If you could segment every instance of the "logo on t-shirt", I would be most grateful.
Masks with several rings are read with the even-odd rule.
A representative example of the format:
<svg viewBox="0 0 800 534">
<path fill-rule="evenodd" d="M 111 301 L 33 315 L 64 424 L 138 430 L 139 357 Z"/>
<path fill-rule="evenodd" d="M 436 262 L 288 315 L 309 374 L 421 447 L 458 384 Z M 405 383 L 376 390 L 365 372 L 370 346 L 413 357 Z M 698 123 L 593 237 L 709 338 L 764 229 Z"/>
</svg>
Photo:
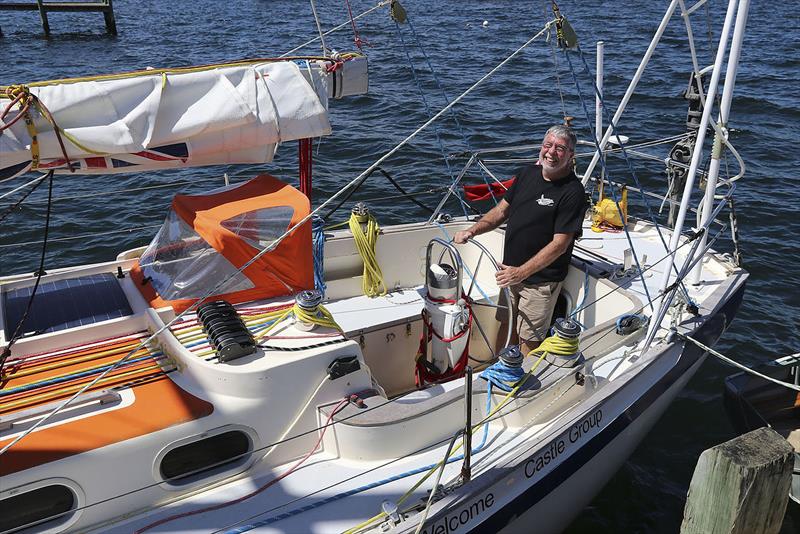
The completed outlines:
<svg viewBox="0 0 800 534">
<path fill-rule="evenodd" d="M 554 200 L 547 198 L 546 198 L 543 193 L 540 198 L 537 199 L 537 203 L 542 206 L 553 206 L 554 204 Z"/>
</svg>

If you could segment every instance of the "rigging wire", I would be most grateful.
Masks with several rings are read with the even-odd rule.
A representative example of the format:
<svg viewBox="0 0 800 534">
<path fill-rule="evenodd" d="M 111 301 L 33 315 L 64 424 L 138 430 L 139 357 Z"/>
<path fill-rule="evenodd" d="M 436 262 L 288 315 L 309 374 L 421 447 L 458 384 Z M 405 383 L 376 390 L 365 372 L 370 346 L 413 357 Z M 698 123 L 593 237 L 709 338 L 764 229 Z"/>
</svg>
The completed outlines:
<svg viewBox="0 0 800 534">
<path fill-rule="evenodd" d="M 160 224 L 150 225 L 108 231 L 88 233 L 60 238 L 51 238 L 46 242 L 63 242 L 90 239 L 90 238 L 121 234 L 138 232 L 150 229 L 159 228 L 164 225 Z M 45 243 L 44 240 L 37 241 L 19 242 L 7 244 L 0 244 L 0 249 L 15 247 L 36 245 Z"/>
<path fill-rule="evenodd" d="M 760 378 L 784 387 L 800 392 L 800 386 L 773 378 L 754 369 L 746 366 L 732 359 L 704 344 L 698 340 L 688 335 L 676 331 L 677 336 L 693 343 L 703 350 L 711 354 L 726 363 Z M 796 358 L 800 356 L 800 352 L 787 356 Z"/>
<path fill-rule="evenodd" d="M 330 426 L 343 423 L 371 411 L 380 409 L 397 402 L 399 398 L 394 398 L 368 407 L 353 414 L 312 429 L 297 434 L 282 440 L 276 441 L 258 448 L 221 461 L 215 464 L 173 477 L 163 479 L 139 488 L 133 489 L 63 513 L 62 516 L 81 510 L 104 504 L 153 487 L 212 468 L 261 452 L 324 430 Z M 324 491 L 402 460 L 402 457 L 390 460 L 384 463 L 319 489 L 308 494 L 241 520 L 238 523 L 250 520 Z M 510 407 L 505 407 L 486 421 L 490 422 L 505 417 L 531 403 L 536 398 L 531 398 Z M 582 349 L 587 350 L 604 339 L 608 335 L 615 330 L 610 328 L 606 333 L 598 337 L 590 344 Z M 595 304 L 609 295 L 623 288 L 618 286 L 585 306 L 587 308 Z M 711 248 L 716 241 L 728 228 L 724 227 L 707 243 L 707 248 Z M 413 452 L 408 456 L 420 453 L 430 447 L 444 444 L 448 439 L 444 439 Z M 649 271 L 670 256 L 666 255 L 645 269 Z M 641 313 L 647 305 L 644 305 L 630 313 Z M 690 243 L 688 241 L 677 247 L 676 252 Z"/>
<path fill-rule="evenodd" d="M 427 117 L 431 117 L 432 113 L 417 73 L 401 30 L 399 22 L 395 21 L 396 32 L 399 38 L 410 68 L 412 76 L 423 104 Z M 438 125 L 434 125 L 433 129 L 436 141 L 439 147 L 445 163 L 446 168 L 451 180 L 454 180 L 453 170 L 448 159 L 443 141 L 442 141 Z M 466 209 L 462 206 L 464 217 L 468 216 Z"/>
<path fill-rule="evenodd" d="M 319 39 L 321 43 L 322 53 L 323 57 L 328 55 L 328 50 L 325 43 L 320 21 L 317 13 L 315 0 L 310 0 L 313 15 L 319 35 Z"/>
<path fill-rule="evenodd" d="M 13 346 L 23 333 L 23 329 L 33 305 L 34 299 L 40 284 L 41 279 L 45 272 L 44 270 L 50 224 L 50 220 L 52 203 L 48 202 L 45 219 L 44 234 L 39 266 L 35 274 L 36 278 L 29 298 L 25 309 L 14 331 L 10 337 L 8 343 L 0 353 L 0 385 L 4 382 L 3 372 L 6 361 L 11 355 L 11 350 Z M 54 173 L 51 171 L 44 177 L 49 179 L 48 198 L 52 200 L 53 180 Z"/>
<path fill-rule="evenodd" d="M 352 19 L 354 20 L 358 20 L 363 17 L 382 7 L 390 4 L 392 0 L 381 0 L 374 6 L 366 10 Z M 290 50 L 278 57 L 283 58 L 321 39 L 320 37 L 316 37 Z M 336 26 L 323 34 L 324 37 L 344 28 L 350 24 L 349 20 Z"/>
<path fill-rule="evenodd" d="M 52 186 L 52 180 L 51 182 L 51 188 Z M 323 46 L 324 46 L 324 45 L 323 44 Z M 599 300 L 599 299 L 598 298 L 598 300 Z"/>
<path fill-rule="evenodd" d="M 554 42 L 553 41 L 552 31 L 548 31 L 548 35 L 545 41 L 550 44 L 550 48 L 552 53 L 552 59 L 554 67 L 554 71 L 556 79 L 556 83 L 559 93 L 562 113 L 562 117 L 566 123 L 567 114 L 563 91 L 560 79 L 560 71 Z M 546 22 L 548 19 L 548 9 L 547 0 L 543 4 L 543 17 Z"/>
<path fill-rule="evenodd" d="M 641 266 L 626 223 L 626 217 L 623 213 L 618 200 L 615 188 L 611 187 L 612 196 L 620 216 L 621 221 L 623 221 L 623 229 L 630 247 L 634 251 L 633 258 L 641 277 L 641 282 L 652 310 L 652 299 L 643 276 Z M 570 68 L 576 88 L 587 122 L 587 126 L 598 151 L 602 152 L 600 145 L 600 141 L 597 137 L 597 132 L 595 132 L 582 93 L 578 79 L 569 56 L 569 52 L 565 46 L 564 53 Z M 605 174 L 610 177 L 606 165 L 605 159 L 601 155 L 599 162 Z M 656 229 L 659 233 L 658 224 L 654 222 Z M 641 187 L 637 179 L 637 187 Z M 613 121 L 610 126 L 614 128 Z M 601 108 L 605 104 L 601 102 Z M 614 129 L 614 135 L 617 135 Z M 594 89 L 597 90 L 596 84 Z M 623 149 L 623 155 L 625 154 Z"/>
<path fill-rule="evenodd" d="M 4 220 L 30 196 L 49 176 L 52 182 L 52 178 L 53 170 L 47 174 L 37 178 L 10 192 L 10 194 L 30 185 L 33 184 L 31 188 L 17 201 L 9 206 L 0 215 L 0 223 Z M 52 200 L 48 197 L 48 206 Z"/>
</svg>

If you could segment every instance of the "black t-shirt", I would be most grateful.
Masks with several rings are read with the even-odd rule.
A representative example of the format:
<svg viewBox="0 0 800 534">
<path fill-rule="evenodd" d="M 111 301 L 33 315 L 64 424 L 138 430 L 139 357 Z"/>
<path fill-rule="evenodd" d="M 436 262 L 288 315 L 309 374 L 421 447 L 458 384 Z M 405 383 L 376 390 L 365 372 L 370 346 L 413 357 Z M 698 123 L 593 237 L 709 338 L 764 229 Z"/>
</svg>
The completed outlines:
<svg viewBox="0 0 800 534">
<path fill-rule="evenodd" d="M 573 233 L 576 237 L 580 235 L 584 216 L 588 207 L 583 186 L 574 173 L 556 181 L 548 181 L 543 178 L 541 165 L 528 165 L 516 172 L 516 179 L 503 198 L 511 205 L 505 235 L 504 264 L 512 266 L 521 266 L 552 241 L 555 233 Z M 526 279 L 525 283 L 558 282 L 566 278 L 573 247 L 574 240 L 568 250 L 549 265 Z"/>
</svg>

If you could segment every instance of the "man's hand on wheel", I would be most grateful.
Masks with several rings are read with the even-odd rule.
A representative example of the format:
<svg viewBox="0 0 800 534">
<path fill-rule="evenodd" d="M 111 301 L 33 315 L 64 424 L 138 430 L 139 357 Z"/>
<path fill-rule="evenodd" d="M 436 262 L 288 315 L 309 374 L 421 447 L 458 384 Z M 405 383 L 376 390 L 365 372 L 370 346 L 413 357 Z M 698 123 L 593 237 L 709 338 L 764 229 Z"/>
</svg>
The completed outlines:
<svg viewBox="0 0 800 534">
<path fill-rule="evenodd" d="M 463 244 L 467 242 L 471 238 L 475 236 L 472 231 L 467 230 L 463 230 L 455 233 L 453 238 L 453 242 L 457 244 Z"/>
</svg>

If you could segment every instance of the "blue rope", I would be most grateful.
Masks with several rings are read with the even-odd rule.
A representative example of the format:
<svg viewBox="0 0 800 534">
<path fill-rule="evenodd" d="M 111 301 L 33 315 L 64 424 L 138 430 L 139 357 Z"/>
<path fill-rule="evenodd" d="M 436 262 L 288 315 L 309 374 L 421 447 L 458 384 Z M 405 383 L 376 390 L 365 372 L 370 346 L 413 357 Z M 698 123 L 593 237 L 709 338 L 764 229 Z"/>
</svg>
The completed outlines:
<svg viewBox="0 0 800 534">
<path fill-rule="evenodd" d="M 503 361 L 498 361 L 483 371 L 479 376 L 489 382 L 489 391 L 488 396 L 491 397 L 491 386 L 494 385 L 503 391 L 508 392 L 512 390 L 516 385 L 526 374 L 522 367 L 509 367 Z"/>
<path fill-rule="evenodd" d="M 225 534 L 239 534 L 284 520 L 333 502 L 410 476 L 428 471 L 437 467 L 438 462 L 423 466 L 352 489 L 326 498 L 263 520 L 227 530 Z M 488 434 L 488 420 L 483 427 L 483 435 L 480 443 L 472 449 L 472 455 L 480 452 L 486 445 Z M 492 394 L 492 385 L 490 381 L 487 392 L 486 414 L 490 414 Z M 462 461 L 465 455 L 461 454 L 446 460 L 446 464 Z"/>
<path fill-rule="evenodd" d="M 586 118 L 588 127 L 598 151 L 602 154 L 600 150 L 600 143 L 594 130 L 576 73 L 574 69 L 570 58 L 569 51 L 565 49 L 565 55 L 577 90 L 578 96 Z M 652 309 L 652 301 L 637 254 L 632 254 L 638 270 L 640 279 L 649 303 Z M 615 187 L 610 187 L 614 201 L 620 216 L 620 219 L 624 221 L 624 216 L 620 207 Z M 632 250 L 635 250 L 627 225 L 623 225 L 623 229 L 628 243 Z M 610 180 L 610 174 L 607 170 L 603 156 L 599 160 L 602 168 Z"/>
<path fill-rule="evenodd" d="M 634 319 L 639 322 L 635 329 L 641 328 L 646 325 L 650 322 L 648 317 L 642 314 L 624 314 L 617 318 L 615 325 L 616 333 L 619 335 L 623 335 L 620 331 L 622 326 L 622 322 L 628 319 Z"/>
<path fill-rule="evenodd" d="M 324 297 L 327 288 L 324 277 L 324 240 L 325 242 L 324 228 L 325 220 L 315 215 L 312 219 L 313 253 L 315 288 L 322 293 Z"/>
<path fill-rule="evenodd" d="M 650 202 L 638 178 L 631 160 L 623 143 L 619 144 L 625 162 L 637 188 L 639 189 L 640 195 L 645 206 L 649 219 L 655 227 L 661 242 L 665 249 L 668 249 L 668 245 L 662 232 L 661 227 L 651 207 Z M 592 73 L 580 46 L 577 45 L 578 55 L 582 62 L 585 71 L 592 80 L 592 85 L 595 94 L 600 101 L 605 118 L 608 122 L 611 128 L 613 135 L 619 139 L 619 134 L 616 125 L 612 119 L 609 112 L 604 99 L 593 79 Z M 679 282 L 687 302 L 693 303 L 683 283 L 679 276 Z M 596 140 L 599 150 L 599 139 L 596 139 L 601 133 L 595 132 Z M 672 265 L 676 275 L 679 275 L 677 267 Z M 578 95 L 582 100 L 582 95 Z M 603 160 L 601 155 L 601 165 Z"/>
<path fill-rule="evenodd" d="M 114 365 L 110 364 L 94 369 L 75 373 L 57 377 L 44 381 L 29 384 L 10 389 L 0 391 L 0 398 L 11 394 L 20 393 L 66 382 L 71 380 L 78 379 L 102 373 Z M 134 359 L 128 360 L 117 368 L 122 369 L 151 358 L 155 360 L 159 357 L 163 356 L 163 353 L 157 352 L 149 355 Z"/>
</svg>

